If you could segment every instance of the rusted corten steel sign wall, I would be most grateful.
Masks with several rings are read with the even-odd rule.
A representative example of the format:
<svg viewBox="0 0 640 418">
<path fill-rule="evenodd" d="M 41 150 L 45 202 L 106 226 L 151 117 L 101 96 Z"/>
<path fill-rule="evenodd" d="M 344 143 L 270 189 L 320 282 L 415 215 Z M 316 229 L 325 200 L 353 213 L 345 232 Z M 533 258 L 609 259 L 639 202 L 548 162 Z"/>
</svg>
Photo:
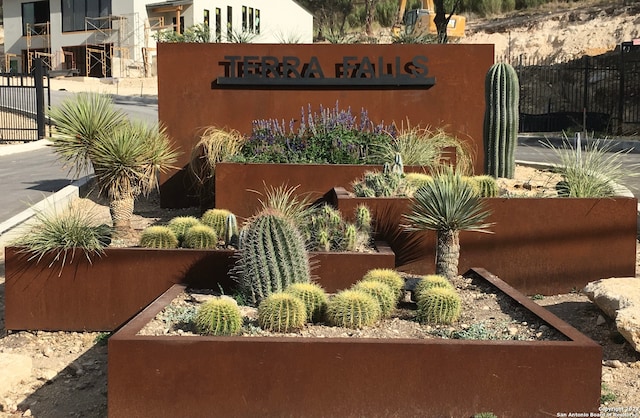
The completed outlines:
<svg viewBox="0 0 640 418">
<path fill-rule="evenodd" d="M 350 108 L 357 116 L 365 108 L 371 121 L 425 127 L 441 127 L 470 144 L 475 156 L 475 172 L 482 173 L 484 162 L 482 139 L 484 108 L 484 77 L 494 58 L 493 45 L 388 45 L 204 44 L 163 43 L 158 46 L 159 119 L 182 151 L 178 167 L 186 167 L 191 150 L 203 128 L 211 125 L 235 129 L 246 135 L 250 133 L 253 121 L 259 119 L 299 120 L 302 108 L 334 107 L 337 102 L 340 109 Z M 185 169 L 164 174 L 161 178 L 161 204 L 165 207 L 183 207 L 189 182 Z"/>
</svg>

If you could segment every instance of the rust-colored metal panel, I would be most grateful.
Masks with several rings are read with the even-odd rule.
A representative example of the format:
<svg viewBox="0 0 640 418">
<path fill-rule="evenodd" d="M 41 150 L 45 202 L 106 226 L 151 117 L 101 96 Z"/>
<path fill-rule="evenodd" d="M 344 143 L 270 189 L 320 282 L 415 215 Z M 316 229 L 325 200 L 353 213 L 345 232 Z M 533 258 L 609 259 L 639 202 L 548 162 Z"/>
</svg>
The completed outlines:
<svg viewBox="0 0 640 418">
<path fill-rule="evenodd" d="M 77 253 L 74 261 L 60 270 L 59 263 L 49 267 L 53 257 L 46 256 L 38 263 L 28 260 L 28 256 L 15 247 L 7 247 L 5 251 L 6 274 L 5 289 L 5 327 L 11 330 L 22 330 L 111 331 L 123 324 L 176 282 L 183 283 L 192 287 L 233 290 L 237 284 L 229 273 L 236 260 L 234 250 L 149 249 L 137 248 L 107 248 L 103 257 L 92 257 L 90 261 Z M 314 267 L 312 274 L 327 291 L 332 292 L 350 286 L 369 270 L 375 268 L 393 268 L 395 263 L 394 254 L 384 242 L 376 242 L 378 253 L 320 252 L 310 252 Z"/>
<path fill-rule="evenodd" d="M 599 407 L 602 351 L 598 345 L 488 272 L 479 269 L 468 273 L 484 277 L 527 309 L 567 336 L 570 341 L 485 341 L 426 339 L 290 338 L 137 336 L 137 332 L 182 289 L 175 286 L 109 339 L 108 360 L 108 417 L 214 417 L 296 416 L 385 417 L 469 416 L 482 411 L 491 411 L 499 416 L 520 417 L 548 416 L 564 411 L 597 412 Z"/>
<path fill-rule="evenodd" d="M 580 289 L 591 281 L 609 277 L 635 276 L 635 266 L 637 199 L 621 197 L 603 199 L 573 198 L 490 198 L 484 200 L 492 213 L 487 221 L 495 223 L 492 234 L 461 232 L 460 239 L 461 250 L 459 270 L 464 271 L 474 266 L 482 265 L 525 294 L 551 294 L 566 293 L 575 288 Z M 376 219 L 390 219 L 386 235 L 381 238 L 386 239 L 396 254 L 396 265 L 402 270 L 421 274 L 434 273 L 436 234 L 432 231 L 417 233 L 401 233 L 394 237 L 388 233 L 396 231 L 402 220 L 401 214 L 409 211 L 410 200 L 398 198 L 354 198 L 338 187 L 331 198 L 344 215 L 349 216 L 358 204 L 365 203 L 376 213 Z"/>
<path fill-rule="evenodd" d="M 442 127 L 468 143 L 475 156 L 475 169 L 478 173 L 483 170 L 484 158 L 482 143 L 482 131 L 484 112 L 484 78 L 494 59 L 494 45 L 467 45 L 461 44 L 439 45 L 339 45 L 317 44 L 312 45 L 278 44 L 181 44 L 163 43 L 158 45 L 158 94 L 159 120 L 167 127 L 167 131 L 182 151 L 178 167 L 186 167 L 190 152 L 203 128 L 213 125 L 236 129 L 244 134 L 249 134 L 253 120 L 274 118 L 286 120 L 299 119 L 302 109 L 310 105 L 317 110 L 319 106 L 332 107 L 338 103 L 341 109 L 351 108 L 357 115 L 363 107 L 372 121 L 417 126 Z M 337 86 L 238 86 L 221 85 L 220 78 L 225 76 L 226 63 L 232 57 L 273 57 L 277 58 L 294 57 L 304 63 L 315 59 L 328 76 L 338 68 L 346 57 L 354 61 L 370 60 L 375 65 L 382 59 L 384 68 L 397 68 L 393 71 L 405 71 L 405 64 L 418 56 L 426 57 L 429 76 L 436 78 L 432 87 L 366 87 L 349 85 Z M 190 184 L 183 170 L 161 175 L 161 204 L 166 207 L 184 206 Z M 401 66 L 396 65 L 396 57 Z"/>
</svg>

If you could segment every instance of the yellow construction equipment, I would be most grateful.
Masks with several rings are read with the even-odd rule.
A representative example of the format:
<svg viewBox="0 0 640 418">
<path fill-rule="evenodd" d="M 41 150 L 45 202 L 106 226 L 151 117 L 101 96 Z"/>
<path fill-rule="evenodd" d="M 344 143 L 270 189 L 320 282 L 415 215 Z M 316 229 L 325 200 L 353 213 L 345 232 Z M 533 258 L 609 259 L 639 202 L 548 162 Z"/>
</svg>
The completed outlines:
<svg viewBox="0 0 640 418">
<path fill-rule="evenodd" d="M 396 21 L 392 28 L 392 33 L 396 36 L 401 34 L 403 26 L 405 34 L 418 35 L 422 35 L 426 34 L 437 35 L 437 29 L 434 21 L 435 15 L 435 8 L 432 0 L 423 0 L 426 4 L 426 8 L 414 9 L 406 11 L 407 0 L 400 0 Z M 447 32 L 447 37 L 457 38 L 464 37 L 466 20 L 465 16 L 456 15 L 452 15 L 448 23 Z"/>
</svg>

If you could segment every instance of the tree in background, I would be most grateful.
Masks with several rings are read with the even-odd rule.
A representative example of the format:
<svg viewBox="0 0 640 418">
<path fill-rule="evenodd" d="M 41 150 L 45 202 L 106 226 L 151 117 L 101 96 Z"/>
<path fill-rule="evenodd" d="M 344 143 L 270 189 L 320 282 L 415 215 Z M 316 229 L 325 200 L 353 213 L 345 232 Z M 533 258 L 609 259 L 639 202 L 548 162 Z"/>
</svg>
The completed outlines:
<svg viewBox="0 0 640 418">
<path fill-rule="evenodd" d="M 437 35 L 438 43 L 448 43 L 447 29 L 451 16 L 456 13 L 456 12 L 462 4 L 462 0 L 455 0 L 452 5 L 449 14 L 445 10 L 445 0 L 434 0 L 435 14 L 434 21 L 438 33 Z"/>
<path fill-rule="evenodd" d="M 331 34 L 338 35 L 344 35 L 346 27 L 347 19 L 354 9 L 354 7 L 351 0 L 301 0 L 300 3 L 310 11 L 312 12 L 315 18 L 313 23 L 316 27 L 318 40 L 324 40 L 324 31 L 328 31 Z"/>
</svg>

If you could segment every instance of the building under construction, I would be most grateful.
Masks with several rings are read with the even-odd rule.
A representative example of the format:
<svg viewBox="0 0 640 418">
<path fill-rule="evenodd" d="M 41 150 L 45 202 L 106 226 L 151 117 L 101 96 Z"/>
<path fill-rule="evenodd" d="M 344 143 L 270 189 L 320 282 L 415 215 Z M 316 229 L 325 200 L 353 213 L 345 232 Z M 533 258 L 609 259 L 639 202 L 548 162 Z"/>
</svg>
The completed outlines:
<svg viewBox="0 0 640 418">
<path fill-rule="evenodd" d="M 134 0 L 79 0 L 44 1 L 3 0 L 5 38 L 4 71 L 12 72 L 30 71 L 34 58 L 41 57 L 51 75 L 74 75 L 96 77 L 142 77 L 155 75 L 156 43 L 159 33 L 167 31 L 183 34 L 186 28 L 200 24 L 209 32 L 210 42 L 234 42 L 239 38 L 262 43 L 280 42 L 295 33 L 300 42 L 311 42 L 313 19 L 311 14 L 292 0 L 280 0 L 269 2 L 269 9 L 264 9 L 264 3 L 256 0 L 247 1 L 183 0 L 164 1 Z M 266 27 L 265 22 L 272 23 Z"/>
</svg>

